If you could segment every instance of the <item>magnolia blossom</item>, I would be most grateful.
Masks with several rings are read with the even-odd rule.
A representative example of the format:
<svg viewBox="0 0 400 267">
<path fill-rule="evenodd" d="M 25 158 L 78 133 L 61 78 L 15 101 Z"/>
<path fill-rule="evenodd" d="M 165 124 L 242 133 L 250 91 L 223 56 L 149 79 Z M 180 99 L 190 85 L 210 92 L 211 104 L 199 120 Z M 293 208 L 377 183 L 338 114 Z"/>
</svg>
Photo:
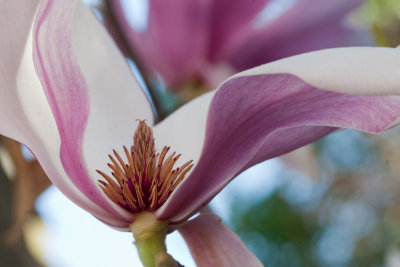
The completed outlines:
<svg viewBox="0 0 400 267">
<path fill-rule="evenodd" d="M 370 42 L 368 35 L 360 30 L 354 30 L 345 19 L 346 15 L 361 4 L 364 0 L 338 0 L 332 1 L 310 0 L 194 0 L 190 1 L 180 0 L 165 1 L 161 0 L 118 0 L 110 2 L 116 19 L 129 44 L 148 70 L 156 70 L 171 86 L 179 86 L 192 80 L 206 82 L 210 86 L 217 85 L 231 74 L 233 70 L 242 70 L 289 56 L 319 49 L 353 45 L 364 45 Z"/>
<path fill-rule="evenodd" d="M 225 185 L 241 172 L 257 163 L 283 154 L 320 138 L 340 128 L 351 128 L 373 133 L 384 131 L 398 124 L 400 115 L 400 98 L 398 94 L 400 86 L 399 49 L 359 47 L 325 50 L 288 58 L 239 73 L 225 81 L 217 89 L 190 102 L 159 123 L 154 123 L 151 105 L 129 70 L 124 59 L 107 33 L 85 6 L 80 1 L 50 0 L 34 1 L 12 0 L 1 2 L 0 83 L 0 133 L 18 140 L 30 148 L 52 181 L 67 197 L 109 226 L 127 231 L 141 216 L 116 203 L 105 194 L 99 181 L 104 181 L 98 170 L 109 175 L 107 164 L 114 149 L 123 156 L 123 146 L 130 147 L 139 120 L 144 121 L 153 128 L 155 150 L 161 152 L 165 145 L 182 155 L 176 161 L 178 167 L 188 161 L 194 165 L 162 205 L 151 211 L 151 215 L 171 229 L 178 229 L 186 241 L 198 266 L 261 266 L 259 262 L 235 235 L 213 215 L 201 215 L 193 220 L 186 222 L 214 197 Z"/>
</svg>

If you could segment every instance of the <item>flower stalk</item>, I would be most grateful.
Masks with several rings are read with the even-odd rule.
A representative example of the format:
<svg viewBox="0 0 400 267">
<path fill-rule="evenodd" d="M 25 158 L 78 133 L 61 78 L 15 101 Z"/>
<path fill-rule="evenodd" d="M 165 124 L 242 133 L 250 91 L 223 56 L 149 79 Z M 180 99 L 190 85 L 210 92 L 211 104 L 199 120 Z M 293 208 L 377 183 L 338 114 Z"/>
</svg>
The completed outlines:
<svg viewBox="0 0 400 267">
<path fill-rule="evenodd" d="M 160 252 L 166 252 L 165 240 L 167 232 L 168 225 L 168 221 L 161 221 L 156 218 L 153 213 L 145 211 L 138 214 L 134 222 L 129 226 L 134 236 L 135 240 L 135 244 L 137 248 L 139 256 L 142 262 L 145 267 L 156 267 L 155 259 L 156 255 Z"/>
</svg>

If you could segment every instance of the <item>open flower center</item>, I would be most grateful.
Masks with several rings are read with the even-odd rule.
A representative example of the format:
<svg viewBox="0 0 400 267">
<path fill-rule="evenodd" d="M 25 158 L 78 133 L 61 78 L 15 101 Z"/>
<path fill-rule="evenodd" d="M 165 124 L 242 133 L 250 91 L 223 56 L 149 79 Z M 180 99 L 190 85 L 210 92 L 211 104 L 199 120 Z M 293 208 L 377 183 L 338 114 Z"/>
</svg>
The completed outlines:
<svg viewBox="0 0 400 267">
<path fill-rule="evenodd" d="M 117 151 L 113 149 L 113 155 L 109 155 L 111 162 L 107 164 L 111 170 L 112 177 L 99 170 L 96 171 L 106 180 L 99 180 L 99 185 L 108 198 L 123 208 L 134 213 L 138 213 L 146 210 L 153 211 L 159 208 L 168 198 L 183 179 L 186 174 L 193 166 L 192 161 L 187 162 L 180 167 L 173 169 L 176 162 L 180 156 L 174 152 L 167 155 L 170 149 L 169 147 L 164 147 L 160 153 L 156 153 L 153 134 L 152 130 L 144 121 L 140 121 L 134 135 L 134 144 L 130 149 L 123 147 L 126 160 L 124 161 Z"/>
</svg>

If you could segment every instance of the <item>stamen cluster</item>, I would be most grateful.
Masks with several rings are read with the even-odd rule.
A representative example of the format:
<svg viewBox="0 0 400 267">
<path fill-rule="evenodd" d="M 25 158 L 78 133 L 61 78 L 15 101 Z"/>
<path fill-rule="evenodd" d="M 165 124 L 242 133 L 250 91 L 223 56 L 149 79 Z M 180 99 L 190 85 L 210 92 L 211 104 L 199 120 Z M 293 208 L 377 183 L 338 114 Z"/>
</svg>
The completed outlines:
<svg viewBox="0 0 400 267">
<path fill-rule="evenodd" d="M 153 211 L 159 208 L 168 198 L 183 179 L 187 173 L 193 166 L 192 161 L 187 162 L 180 167 L 173 169 L 174 165 L 180 156 L 174 152 L 167 156 L 170 148 L 165 146 L 160 153 L 156 154 L 152 129 L 142 120 L 134 133 L 134 144 L 130 149 L 123 147 L 126 160 L 125 162 L 117 151 L 113 149 L 113 155 L 109 155 L 111 162 L 107 164 L 112 171 L 111 174 L 113 178 L 101 171 L 97 170 L 98 173 L 103 176 L 105 180 L 99 180 L 99 185 L 108 198 L 123 208 L 134 213 L 138 213 L 146 210 Z"/>
</svg>

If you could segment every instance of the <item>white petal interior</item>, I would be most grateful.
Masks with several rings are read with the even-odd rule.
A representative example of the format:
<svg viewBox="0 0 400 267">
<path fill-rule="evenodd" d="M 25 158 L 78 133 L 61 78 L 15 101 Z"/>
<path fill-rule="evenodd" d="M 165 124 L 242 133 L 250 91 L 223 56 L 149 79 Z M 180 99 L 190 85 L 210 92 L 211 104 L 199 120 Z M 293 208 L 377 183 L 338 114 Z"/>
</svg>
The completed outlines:
<svg viewBox="0 0 400 267">
<path fill-rule="evenodd" d="M 127 63 L 109 35 L 103 27 L 83 4 L 78 1 L 75 12 L 73 34 L 73 46 L 79 65 L 88 85 L 90 106 L 89 116 L 83 140 L 83 150 L 86 167 L 91 178 L 95 181 L 101 178 L 96 169 L 108 172 L 107 164 L 109 160 L 107 155 L 115 149 L 122 152 L 122 146 L 130 146 L 133 142 L 133 134 L 138 124 L 136 120 L 146 119 L 148 124 L 153 125 L 153 114 L 150 104 L 142 90 L 130 71 Z"/>
<path fill-rule="evenodd" d="M 181 156 L 177 163 L 177 166 L 191 160 L 196 163 L 200 157 L 204 141 L 205 141 L 206 127 L 208 112 L 215 90 L 199 97 L 187 104 L 183 106 L 154 127 L 154 133 L 156 146 L 159 152 L 165 145 L 171 147 L 171 151 L 176 151 Z"/>
<path fill-rule="evenodd" d="M 248 70 L 231 77 L 232 78 L 241 76 L 274 73 L 289 73 L 297 76 L 312 85 L 322 89 L 341 93 L 366 95 L 383 94 L 400 94 L 400 70 L 399 66 L 400 58 L 400 49 L 396 48 L 370 47 L 352 47 L 350 48 L 343 48 L 329 49 L 317 51 L 283 59 Z"/>
</svg>

